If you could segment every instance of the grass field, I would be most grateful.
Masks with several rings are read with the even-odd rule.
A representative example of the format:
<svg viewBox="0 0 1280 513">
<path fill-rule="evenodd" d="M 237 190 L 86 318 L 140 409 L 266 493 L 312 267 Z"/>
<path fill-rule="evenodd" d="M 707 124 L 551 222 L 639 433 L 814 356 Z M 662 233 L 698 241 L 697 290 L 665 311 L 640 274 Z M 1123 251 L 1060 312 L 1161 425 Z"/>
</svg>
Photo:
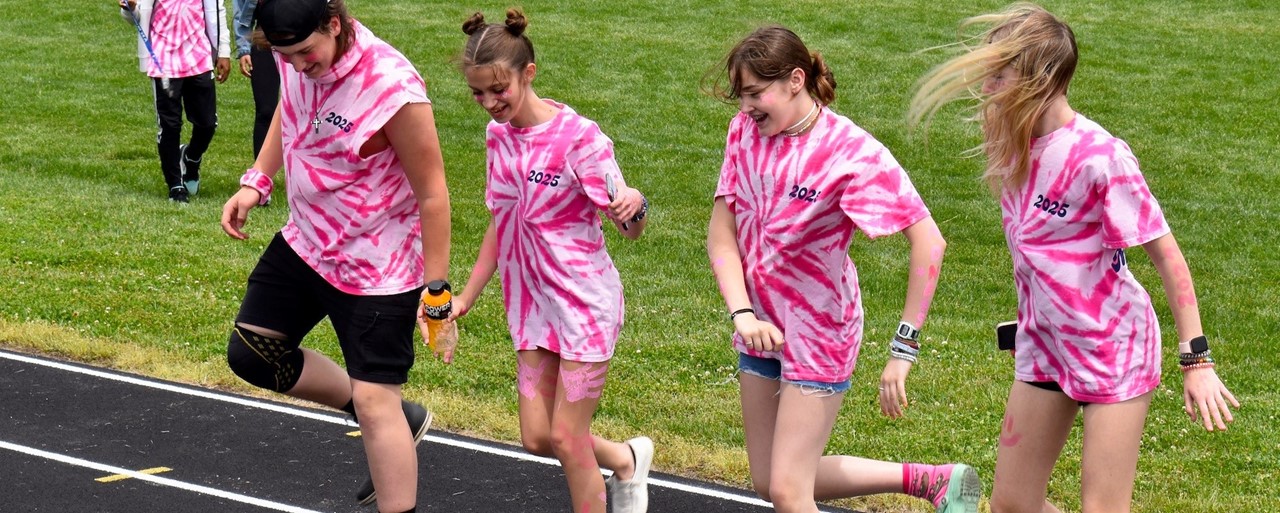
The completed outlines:
<svg viewBox="0 0 1280 513">
<path fill-rule="evenodd" d="M 765 21 L 787 24 L 829 60 L 839 85 L 834 108 L 878 136 L 909 171 L 951 245 L 925 334 L 925 354 L 907 381 L 912 405 L 907 418 L 893 422 L 879 415 L 874 392 L 905 290 L 907 244 L 903 237 L 853 243 L 866 301 L 868 340 L 829 451 L 890 460 L 962 460 L 977 466 L 989 490 L 1011 362 L 993 349 L 992 326 L 1016 312 L 1009 259 L 1000 230 L 998 207 L 977 179 L 982 163 L 959 155 L 979 140 L 953 107 L 926 134 L 908 134 L 903 118 L 913 82 L 946 54 L 916 51 L 953 41 L 959 18 L 1000 8 L 1001 2 L 952 0 L 835 2 L 807 0 L 709 3 L 681 0 L 526 2 L 539 61 L 538 91 L 596 120 L 613 139 L 625 175 L 652 200 L 651 223 L 643 239 L 631 243 L 612 233 L 608 242 L 627 289 L 627 321 L 595 427 L 614 439 L 645 433 L 659 441 L 658 469 L 745 486 L 747 473 L 725 309 L 706 263 L 703 241 L 727 125 L 735 110 L 699 93 L 699 80 L 739 37 Z M 204 164 L 202 192 L 186 208 L 167 203 L 155 153 L 154 117 L 147 80 L 136 71 L 133 32 L 109 0 L 0 1 L 5 70 L 0 76 L 0 285 L 0 347 L 43 353 L 205 386 L 256 393 L 225 369 L 222 353 L 249 269 L 287 214 L 283 200 L 251 214 L 248 242 L 231 241 L 218 228 L 219 211 L 250 161 L 252 101 L 248 81 L 236 73 L 219 91 L 220 128 Z M 1206 326 L 1224 378 L 1244 405 L 1228 433 L 1203 433 L 1183 415 L 1173 326 L 1157 275 L 1141 251 L 1130 252 L 1130 265 L 1152 294 L 1165 327 L 1165 372 L 1144 435 L 1135 500 L 1136 511 L 1265 511 L 1280 508 L 1280 372 L 1275 340 L 1280 318 L 1277 257 L 1280 126 L 1280 4 L 1268 1 L 1110 1 L 1045 3 L 1072 24 L 1083 52 L 1070 103 L 1132 145 L 1191 265 Z M 405 53 L 426 77 L 442 140 L 454 206 L 453 283 L 465 283 L 488 218 L 483 203 L 483 128 L 489 117 L 473 102 L 452 59 L 464 43 L 460 22 L 477 8 L 496 21 L 507 4 L 396 0 L 349 0 L 354 16 Z M 452 367 L 431 360 L 423 349 L 405 393 L 433 407 L 442 428 L 505 441 L 517 440 L 513 358 L 496 283 L 462 325 L 464 344 Z M 1055 472 L 1049 496 L 1067 511 L 1078 510 L 1080 437 L 1076 430 Z M 920 501 L 883 496 L 843 503 L 870 511 L 925 511 Z M 337 356 L 333 335 L 321 327 L 307 345 Z"/>
</svg>

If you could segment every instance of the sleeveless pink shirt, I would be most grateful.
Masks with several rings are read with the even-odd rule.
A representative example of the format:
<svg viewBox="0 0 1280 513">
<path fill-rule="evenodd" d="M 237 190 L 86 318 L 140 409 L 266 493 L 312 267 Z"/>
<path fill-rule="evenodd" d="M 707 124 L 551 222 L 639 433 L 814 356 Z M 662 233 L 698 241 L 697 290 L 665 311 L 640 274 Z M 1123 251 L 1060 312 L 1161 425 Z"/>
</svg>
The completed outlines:
<svg viewBox="0 0 1280 513">
<path fill-rule="evenodd" d="M 277 53 L 276 60 L 281 72 L 281 121 L 290 217 L 282 232 L 289 245 L 328 282 L 343 292 L 358 295 L 388 295 L 408 291 L 423 285 L 423 263 L 418 205 L 399 159 L 391 148 L 362 159 L 358 150 L 407 103 L 428 103 L 423 80 L 406 57 L 356 22 L 354 43 L 326 75 L 313 80 L 297 72 Z"/>
</svg>

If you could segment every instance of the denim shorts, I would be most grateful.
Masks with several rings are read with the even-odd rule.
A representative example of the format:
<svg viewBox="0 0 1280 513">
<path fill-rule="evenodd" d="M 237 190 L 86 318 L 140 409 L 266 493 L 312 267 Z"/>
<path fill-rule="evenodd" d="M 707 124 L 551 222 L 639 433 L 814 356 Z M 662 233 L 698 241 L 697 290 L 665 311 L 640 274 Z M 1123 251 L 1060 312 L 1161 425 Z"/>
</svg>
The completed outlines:
<svg viewBox="0 0 1280 513">
<path fill-rule="evenodd" d="M 748 374 L 762 378 L 800 386 L 804 390 L 828 394 L 843 393 L 851 388 L 851 379 L 846 379 L 840 382 L 834 383 L 800 380 L 794 381 L 783 379 L 781 375 L 781 361 L 776 359 L 755 357 L 744 353 L 739 353 L 739 372 Z"/>
</svg>

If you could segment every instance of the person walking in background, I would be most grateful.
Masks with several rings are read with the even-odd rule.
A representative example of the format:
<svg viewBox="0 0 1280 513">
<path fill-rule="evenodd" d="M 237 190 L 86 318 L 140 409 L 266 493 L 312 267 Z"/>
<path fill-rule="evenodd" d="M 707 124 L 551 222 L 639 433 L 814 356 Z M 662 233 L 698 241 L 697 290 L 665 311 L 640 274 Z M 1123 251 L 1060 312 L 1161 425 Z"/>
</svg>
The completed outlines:
<svg viewBox="0 0 1280 513">
<path fill-rule="evenodd" d="M 241 189 L 225 203 L 220 224 L 229 236 L 242 240 L 248 213 L 270 196 L 277 171 L 286 169 L 290 218 L 270 243 L 252 273 L 226 350 L 229 367 L 247 383 L 346 411 L 359 423 L 371 475 L 355 498 L 386 513 L 415 512 L 418 486 L 416 443 L 425 435 L 433 417 L 425 408 L 402 399 L 401 390 L 415 359 L 413 340 L 415 320 L 427 337 L 420 298 L 426 282 L 446 288 L 450 245 L 450 204 L 434 117 L 422 77 L 403 55 L 351 17 L 343 0 L 265 0 L 257 5 L 257 43 L 270 45 L 281 73 L 281 99 L 255 164 L 241 177 Z M 304 337 L 326 316 L 334 327 L 346 366 L 345 371 L 325 355 L 301 347 Z"/>
<path fill-rule="evenodd" d="M 637 239 L 645 229 L 648 202 L 639 191 L 626 185 L 613 153 L 612 142 L 596 124 L 564 104 L 538 97 L 532 86 L 537 71 L 533 47 L 525 32 L 528 21 L 519 9 L 509 9 L 505 24 L 487 24 L 479 12 L 465 22 L 462 29 L 468 36 L 461 60 L 462 71 L 477 103 L 492 117 L 486 132 L 487 185 L 485 199 L 492 216 L 467 285 L 454 300 L 453 320 L 468 313 L 495 271 L 499 273 L 511 336 L 517 352 L 517 381 L 521 435 L 524 448 L 533 454 L 557 458 L 563 466 L 575 513 L 606 512 L 606 484 L 600 473 L 601 465 L 615 472 L 608 482 L 608 501 L 614 513 L 640 513 L 647 510 L 647 477 L 654 451 L 653 441 L 641 436 L 620 444 L 592 434 L 589 426 L 599 403 L 623 320 L 624 304 L 620 276 L 605 248 L 600 210 L 627 239 Z"/>
<path fill-rule="evenodd" d="M 847 253 L 856 229 L 874 238 L 903 232 L 911 246 L 905 306 L 880 383 L 881 413 L 899 418 L 907 405 L 905 380 L 919 353 L 918 341 L 937 282 L 946 243 L 905 171 L 882 144 L 847 118 L 829 109 L 835 98 L 835 78 L 820 54 L 811 52 L 794 32 L 781 26 L 763 26 L 732 48 L 710 92 L 740 107 L 730 125 L 707 238 L 708 257 L 735 328 L 732 344 L 738 353 L 740 397 L 753 488 L 779 512 L 818 512 L 815 501 L 882 493 L 903 493 L 929 500 L 939 513 L 976 512 L 982 488 L 975 470 L 964 464 L 933 465 L 877 461 L 849 456 L 823 456 L 863 340 L 863 317 L 857 272 Z"/>
<path fill-rule="evenodd" d="M 239 69 L 242 75 L 250 79 L 254 105 L 253 156 L 257 158 L 267 134 L 279 99 L 280 76 L 270 49 L 254 45 L 251 38 L 254 27 L 254 15 L 258 0 L 233 0 L 233 19 Z"/>
<path fill-rule="evenodd" d="M 1199 316 L 1197 302 L 1188 266 L 1128 144 L 1069 106 L 1066 95 L 1079 58 L 1075 37 L 1069 25 L 1037 5 L 1019 3 L 1001 12 L 967 19 L 962 28 L 984 28 L 976 46 L 927 73 L 915 95 L 908 115 L 913 125 L 932 118 L 941 106 L 957 97 L 976 100 L 987 162 L 983 179 L 1000 200 L 1003 227 L 1012 256 L 1018 307 L 1015 341 L 1015 369 L 1000 436 L 991 503 L 992 512 L 1058 512 L 1046 499 L 1049 479 L 1079 410 L 1083 410 L 1082 501 L 1084 513 L 1130 511 L 1144 422 L 1161 374 L 1161 336 L 1151 299 L 1127 267 L 1126 248 L 1141 245 L 1161 276 L 1178 335 L 1185 410 L 1193 420 L 1199 419 L 1206 430 L 1224 430 L 1233 419 L 1229 406 L 1240 406 L 1218 377 Z"/>
<path fill-rule="evenodd" d="M 220 83 L 226 81 L 230 67 L 230 47 L 223 0 L 120 0 L 121 14 L 136 27 L 139 33 L 138 54 L 140 69 L 152 79 L 155 108 L 158 122 L 157 147 L 161 168 L 171 202 L 187 203 L 199 189 L 202 158 L 212 139 L 217 126 L 215 79 Z M 188 144 L 181 144 L 184 110 L 193 127 Z"/>
</svg>

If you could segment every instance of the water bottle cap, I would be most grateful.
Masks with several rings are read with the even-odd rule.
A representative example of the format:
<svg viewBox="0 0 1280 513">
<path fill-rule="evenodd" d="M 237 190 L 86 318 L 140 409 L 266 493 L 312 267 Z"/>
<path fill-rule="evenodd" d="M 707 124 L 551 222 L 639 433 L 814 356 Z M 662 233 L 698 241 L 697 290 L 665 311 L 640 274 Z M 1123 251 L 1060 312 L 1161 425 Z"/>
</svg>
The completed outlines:
<svg viewBox="0 0 1280 513">
<path fill-rule="evenodd" d="M 447 280 L 433 280 L 427 284 L 428 293 L 432 295 L 439 295 L 447 291 L 451 291 L 451 287 Z"/>
</svg>

